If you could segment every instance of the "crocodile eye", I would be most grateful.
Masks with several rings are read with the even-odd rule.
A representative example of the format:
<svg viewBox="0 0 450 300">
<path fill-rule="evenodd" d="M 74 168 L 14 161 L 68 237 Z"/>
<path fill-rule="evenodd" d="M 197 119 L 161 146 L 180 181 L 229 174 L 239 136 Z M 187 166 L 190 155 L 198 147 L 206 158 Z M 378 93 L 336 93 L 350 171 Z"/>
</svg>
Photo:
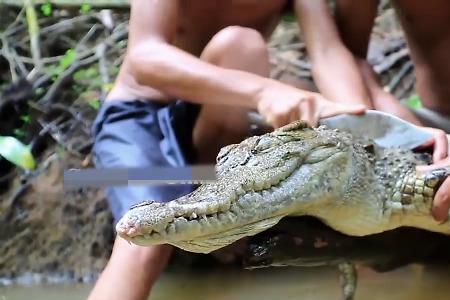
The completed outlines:
<svg viewBox="0 0 450 300">
<path fill-rule="evenodd" d="M 262 138 L 258 140 L 257 144 L 251 151 L 252 154 L 255 154 L 259 152 L 262 152 L 274 146 L 273 140 L 265 138 Z"/>
<path fill-rule="evenodd" d="M 375 154 L 375 148 L 374 144 L 366 144 L 364 145 L 363 146 L 364 150 L 371 154 Z"/>
</svg>

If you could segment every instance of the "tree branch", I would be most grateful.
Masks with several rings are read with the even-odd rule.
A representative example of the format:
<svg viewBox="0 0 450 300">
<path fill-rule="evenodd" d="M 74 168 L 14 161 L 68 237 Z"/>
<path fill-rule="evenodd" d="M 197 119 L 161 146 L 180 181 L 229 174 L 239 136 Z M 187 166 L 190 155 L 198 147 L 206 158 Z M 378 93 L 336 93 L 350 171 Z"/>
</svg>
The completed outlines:
<svg viewBox="0 0 450 300">
<path fill-rule="evenodd" d="M 38 71 L 42 70 L 41 54 L 40 50 L 39 35 L 39 24 L 38 24 L 36 12 L 34 8 L 34 0 L 26 0 L 24 1 L 26 8 L 26 18 L 28 26 L 28 29 L 30 37 L 30 46 L 31 52 L 35 67 Z"/>
</svg>

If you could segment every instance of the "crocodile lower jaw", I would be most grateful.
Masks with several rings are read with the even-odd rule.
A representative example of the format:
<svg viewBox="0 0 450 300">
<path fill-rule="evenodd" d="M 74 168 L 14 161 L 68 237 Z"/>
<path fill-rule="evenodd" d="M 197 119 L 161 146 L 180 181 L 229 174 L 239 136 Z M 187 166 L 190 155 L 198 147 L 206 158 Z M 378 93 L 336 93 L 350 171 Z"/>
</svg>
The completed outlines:
<svg viewBox="0 0 450 300">
<path fill-rule="evenodd" d="M 170 244 L 187 251 L 206 254 L 226 246 L 244 237 L 253 235 L 263 231 L 275 225 L 284 216 L 275 216 L 262 220 L 253 222 L 243 225 L 232 227 L 220 232 L 213 233 L 201 236 L 196 236 L 191 239 L 173 240 L 162 234 L 148 237 L 142 236 L 137 236 L 130 240 L 132 243 L 143 246 L 156 245 L 164 243 Z"/>
<path fill-rule="evenodd" d="M 235 224 L 238 219 L 242 219 L 243 213 L 236 203 L 233 203 L 228 211 L 210 214 L 198 215 L 194 214 L 188 219 L 184 217 L 176 217 L 169 224 L 159 231 L 155 230 L 146 233 L 140 232 L 132 227 L 122 226 L 118 224 L 117 229 L 118 235 L 125 239 L 137 244 L 144 246 L 178 241 L 178 236 L 183 236 L 183 240 L 196 239 L 200 239 L 207 236 L 216 234 L 215 230 L 222 228 L 226 229 Z"/>
</svg>

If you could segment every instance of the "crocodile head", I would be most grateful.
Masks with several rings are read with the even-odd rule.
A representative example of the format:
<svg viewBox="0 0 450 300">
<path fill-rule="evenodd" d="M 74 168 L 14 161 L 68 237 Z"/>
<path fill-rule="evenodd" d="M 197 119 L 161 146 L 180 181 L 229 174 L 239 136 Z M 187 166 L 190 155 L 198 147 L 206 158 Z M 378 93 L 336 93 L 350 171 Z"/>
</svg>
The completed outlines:
<svg viewBox="0 0 450 300">
<path fill-rule="evenodd" d="M 346 144 L 346 134 L 324 128 L 312 129 L 303 122 L 295 122 L 264 135 L 251 137 L 238 144 L 229 145 L 221 149 L 217 157 L 217 181 L 202 185 L 192 193 L 167 203 L 158 203 L 151 201 L 141 203 L 131 208 L 117 224 L 116 229 L 119 235 L 132 243 L 144 246 L 167 243 L 192 252 L 208 253 L 214 250 L 225 246 L 245 236 L 251 236 L 274 225 L 284 216 L 296 214 L 298 198 L 322 200 L 340 185 L 340 178 L 345 179 L 341 174 L 346 172 L 350 153 L 350 142 Z M 324 179 L 322 175 L 336 172 L 333 176 Z"/>
</svg>

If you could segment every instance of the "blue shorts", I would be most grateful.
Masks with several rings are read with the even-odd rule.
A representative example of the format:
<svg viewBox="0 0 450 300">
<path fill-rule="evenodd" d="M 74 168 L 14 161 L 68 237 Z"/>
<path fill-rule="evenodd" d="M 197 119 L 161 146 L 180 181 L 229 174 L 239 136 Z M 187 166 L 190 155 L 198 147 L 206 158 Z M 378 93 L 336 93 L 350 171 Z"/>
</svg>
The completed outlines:
<svg viewBox="0 0 450 300">
<path fill-rule="evenodd" d="M 200 107 L 189 103 L 178 101 L 168 104 L 162 104 L 146 101 L 134 100 L 136 101 L 108 101 L 103 104 L 93 124 L 92 131 L 94 144 L 93 149 L 93 159 L 97 168 L 149 167 L 156 166 L 182 166 L 192 163 L 195 159 L 192 144 L 192 132 Z M 166 202 L 191 192 L 194 187 L 186 184 L 172 185 L 128 186 L 113 186 L 106 189 L 107 198 L 116 223 L 132 205 L 147 200 Z"/>
</svg>

